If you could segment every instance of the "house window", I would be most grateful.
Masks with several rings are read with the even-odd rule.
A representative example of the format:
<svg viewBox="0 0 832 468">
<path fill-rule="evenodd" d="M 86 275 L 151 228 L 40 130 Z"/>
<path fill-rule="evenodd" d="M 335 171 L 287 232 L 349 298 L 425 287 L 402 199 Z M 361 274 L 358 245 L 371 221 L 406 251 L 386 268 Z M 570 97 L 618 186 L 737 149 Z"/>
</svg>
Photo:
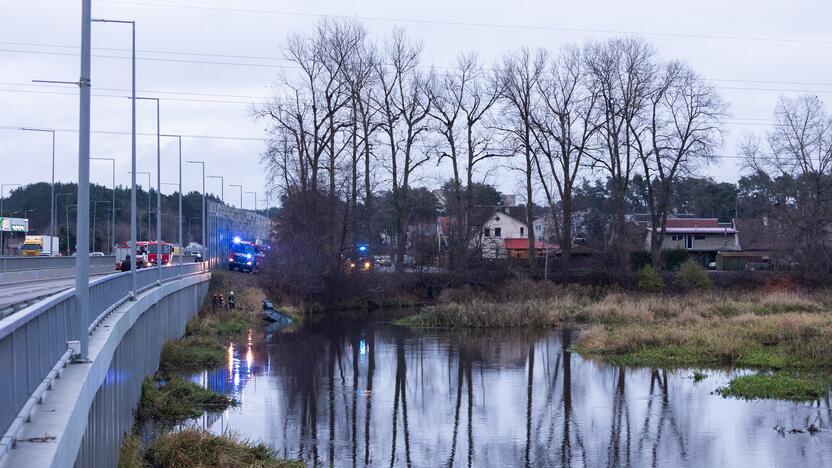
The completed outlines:
<svg viewBox="0 0 832 468">
<path fill-rule="evenodd" d="M 540 233 L 542 230 L 542 225 L 536 225 L 535 224 L 534 229 L 536 233 Z"/>
<path fill-rule="evenodd" d="M 497 227 L 499 228 L 494 228 L 494 236 L 498 238 L 501 238 L 501 228 Z"/>
<path fill-rule="evenodd" d="M 491 236 L 491 229 L 489 228 L 485 228 L 484 231 L 484 235 L 486 238 L 490 238 Z"/>
<path fill-rule="evenodd" d="M 520 235 L 522 238 L 525 234 L 524 231 L 524 227 L 520 227 Z"/>
<path fill-rule="evenodd" d="M 677 235 L 672 235 L 671 238 L 672 241 L 679 241 L 683 239 L 683 236 Z"/>
</svg>

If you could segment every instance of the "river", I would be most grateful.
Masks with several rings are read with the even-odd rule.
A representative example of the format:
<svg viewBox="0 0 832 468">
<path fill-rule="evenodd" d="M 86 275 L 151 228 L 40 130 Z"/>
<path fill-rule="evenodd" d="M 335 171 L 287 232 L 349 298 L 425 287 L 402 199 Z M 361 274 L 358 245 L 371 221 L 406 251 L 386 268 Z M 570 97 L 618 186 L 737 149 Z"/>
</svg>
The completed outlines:
<svg viewBox="0 0 832 468">
<path fill-rule="evenodd" d="M 692 370 L 673 370 L 611 367 L 569 352 L 579 333 L 571 330 L 535 331 L 411 330 L 377 319 L 332 320 L 282 328 L 263 337 L 228 345 L 228 365 L 193 377 L 213 390 L 234 396 L 241 404 L 225 412 L 205 416 L 200 423 L 215 434 L 230 431 L 272 445 L 281 456 L 305 459 L 309 466 L 472 466 L 476 467 L 557 466 L 767 467 L 832 466 L 832 413 L 829 396 L 818 404 L 727 399 L 712 393 L 740 371 L 706 371 L 708 378 L 695 383 Z M 813 425 L 822 429 L 814 434 L 806 429 Z"/>
</svg>

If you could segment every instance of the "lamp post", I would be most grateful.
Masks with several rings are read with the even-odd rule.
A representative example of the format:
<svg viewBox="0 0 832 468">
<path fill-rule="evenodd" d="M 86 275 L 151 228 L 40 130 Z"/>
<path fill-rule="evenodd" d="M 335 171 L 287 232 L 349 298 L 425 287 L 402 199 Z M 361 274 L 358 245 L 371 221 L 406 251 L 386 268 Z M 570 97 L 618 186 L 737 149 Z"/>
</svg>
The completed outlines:
<svg viewBox="0 0 832 468">
<path fill-rule="evenodd" d="M 206 227 L 207 227 L 205 214 L 206 208 L 205 179 L 205 161 L 185 161 L 185 163 L 194 164 L 200 164 L 202 168 L 202 217 L 201 222 L 202 226 L 201 241 L 203 248 L 205 251 L 205 259 L 208 261 L 209 269 L 211 265 L 206 236 Z"/>
<path fill-rule="evenodd" d="M 182 206 L 183 202 L 182 185 L 182 139 L 181 135 L 163 135 L 163 136 L 177 139 L 178 143 L 178 171 L 179 175 L 178 188 L 178 233 L 179 255 L 178 253 L 179 261 L 179 276 L 181 279 L 183 268 L 182 264 L 183 262 L 183 252 L 184 248 L 183 241 L 183 231 Z"/>
<path fill-rule="evenodd" d="M 95 229 L 97 217 L 97 204 L 102 203 L 108 204 L 112 202 L 108 201 L 94 201 L 93 204 L 94 208 L 93 213 L 93 227 L 91 236 L 92 238 L 92 252 L 97 251 L 95 250 L 96 242 L 96 229 Z"/>
<path fill-rule="evenodd" d="M 0 218 L 4 217 L 3 216 L 3 210 L 2 206 L 4 197 L 3 192 L 6 186 L 7 187 L 19 186 L 22 184 L 0 184 Z M 3 230 L 1 225 L 0 228 L 0 256 L 4 255 L 5 251 L 4 246 Z"/>
<path fill-rule="evenodd" d="M 112 215 L 110 237 L 112 239 L 114 239 L 115 218 L 115 158 L 103 158 L 91 157 L 90 160 L 109 161 L 112 163 L 112 204 L 111 202 Z M 109 248 L 112 254 L 112 242 Z"/>
<path fill-rule="evenodd" d="M 50 237 L 54 238 L 55 231 L 54 228 L 56 222 L 55 215 L 55 130 L 51 129 L 32 128 L 22 127 L 21 130 L 25 131 L 47 133 L 51 134 L 52 149 L 51 170 L 51 191 L 50 214 Z M 51 257 L 51 250 L 50 255 Z"/>
<path fill-rule="evenodd" d="M 256 192 L 247 191 L 244 193 L 249 194 L 254 196 L 254 210 L 256 213 L 257 209 L 257 197 Z"/>
<path fill-rule="evenodd" d="M 136 25 L 135 21 L 96 19 L 91 21 L 106 23 L 129 24 L 131 27 L 132 52 L 131 59 L 131 158 L 131 226 L 130 253 L 133 264 L 130 269 L 131 273 L 131 288 L 130 297 L 134 300 L 138 289 L 137 280 L 137 269 L 135 263 L 137 252 L 137 204 L 136 181 L 137 158 L 136 131 Z M 115 210 L 115 206 L 111 207 Z"/>
<path fill-rule="evenodd" d="M 157 213 L 156 236 L 157 259 L 157 263 L 156 267 L 158 272 L 157 280 L 157 284 L 161 284 L 162 276 L 162 252 L 161 229 L 161 192 L 160 188 L 161 180 L 161 157 L 160 140 L 161 136 L 160 131 L 160 101 L 158 98 L 142 97 L 133 97 L 133 101 L 138 100 L 142 100 L 155 101 L 156 105 L 156 119 L 157 127 L 156 131 L 157 147 Z"/>
<path fill-rule="evenodd" d="M 239 204 L 240 209 L 243 209 L 243 189 L 242 185 L 238 184 L 229 184 L 230 187 L 235 187 L 239 188 L 240 192 L 240 206 Z"/>
<path fill-rule="evenodd" d="M 224 176 L 208 175 L 207 178 L 220 179 L 221 185 L 221 200 L 224 205 Z"/>
</svg>

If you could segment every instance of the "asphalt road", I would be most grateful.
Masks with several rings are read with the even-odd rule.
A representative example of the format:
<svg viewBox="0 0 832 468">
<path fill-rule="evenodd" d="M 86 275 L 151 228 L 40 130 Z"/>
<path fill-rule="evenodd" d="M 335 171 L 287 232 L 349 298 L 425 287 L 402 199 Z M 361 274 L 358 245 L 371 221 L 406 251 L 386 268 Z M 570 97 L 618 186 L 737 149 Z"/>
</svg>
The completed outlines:
<svg viewBox="0 0 832 468">
<path fill-rule="evenodd" d="M 52 295 L 74 287 L 75 283 L 75 278 L 67 278 L 63 279 L 49 280 L 37 282 L 16 283 L 5 285 L 0 285 L 0 311 L 16 304 L 26 302 L 42 296 Z M 91 278 L 96 278 L 104 275 L 96 275 Z"/>
</svg>

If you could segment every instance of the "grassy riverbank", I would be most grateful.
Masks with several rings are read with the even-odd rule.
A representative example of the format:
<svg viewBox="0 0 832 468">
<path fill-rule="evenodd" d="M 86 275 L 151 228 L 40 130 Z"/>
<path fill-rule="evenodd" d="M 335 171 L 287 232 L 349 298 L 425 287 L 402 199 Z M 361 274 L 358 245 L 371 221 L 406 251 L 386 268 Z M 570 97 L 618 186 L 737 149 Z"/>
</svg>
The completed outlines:
<svg viewBox="0 0 832 468">
<path fill-rule="evenodd" d="M 253 467 L 284 468 L 301 468 L 306 465 L 300 461 L 285 460 L 278 458 L 272 449 L 265 445 L 251 442 L 232 435 L 216 436 L 197 429 L 186 429 L 181 431 L 162 434 L 144 449 L 137 438 L 133 436 L 127 438 L 122 448 L 118 465 L 119 468 L 172 467 L 207 467 L 211 466 L 233 468 Z"/>
<path fill-rule="evenodd" d="M 740 380 L 742 391 L 729 388 L 723 394 L 747 397 L 782 397 L 789 394 L 788 388 L 804 387 L 807 381 L 816 392 L 794 392 L 810 399 L 817 398 L 818 389 L 826 388 L 831 380 L 826 377 L 832 370 L 832 292 L 766 291 L 732 293 L 707 290 L 671 296 L 581 288 L 563 288 L 552 284 L 515 281 L 496 293 L 486 294 L 462 290 L 446 292 L 438 304 L 427 308 L 421 314 L 401 320 L 400 324 L 421 327 L 468 327 L 489 328 L 578 326 L 586 328 L 574 349 L 582 354 L 620 365 L 659 367 L 721 367 L 732 366 L 781 371 L 756 380 L 762 385 L 747 385 L 755 379 Z M 766 384 L 776 380 L 787 390 Z"/>
<path fill-rule="evenodd" d="M 305 466 L 302 462 L 281 460 L 267 446 L 230 436 L 214 436 L 197 429 L 170 430 L 175 426 L 206 412 L 222 411 L 236 403 L 233 399 L 204 388 L 182 377 L 187 374 L 224 365 L 227 359 L 226 349 L 230 341 L 247 338 L 260 332 L 263 326 L 261 305 L 265 295 L 257 285 L 254 276 L 224 271 L 214 271 L 207 298 L 198 315 L 187 324 L 184 338 L 165 343 L 160 358 L 159 370 L 155 376 L 145 379 L 142 388 L 142 396 L 137 413 L 137 424 L 149 422 L 162 432 L 146 448 L 133 436 L 125 438 L 121 451 L 120 467 L 145 467 L 168 466 L 193 467 L 242 467 L 246 466 L 290 468 Z M 222 294 L 227 298 L 232 290 L 236 298 L 235 310 L 214 306 L 211 299 L 215 294 Z"/>
</svg>

